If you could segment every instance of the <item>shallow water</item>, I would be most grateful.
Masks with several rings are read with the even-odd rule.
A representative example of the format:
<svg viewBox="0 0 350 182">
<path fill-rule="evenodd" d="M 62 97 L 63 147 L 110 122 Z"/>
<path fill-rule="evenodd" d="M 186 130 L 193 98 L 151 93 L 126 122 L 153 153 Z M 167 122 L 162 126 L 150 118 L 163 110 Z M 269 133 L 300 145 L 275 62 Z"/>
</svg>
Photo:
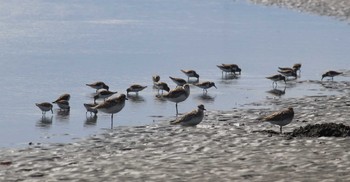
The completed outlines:
<svg viewBox="0 0 350 182">
<path fill-rule="evenodd" d="M 278 66 L 290 66 L 295 63 L 303 63 L 301 75 L 298 81 L 313 80 L 320 80 L 322 72 L 331 69 L 337 70 L 348 69 L 348 57 L 350 38 L 349 25 L 345 22 L 338 22 L 333 19 L 272 7 L 257 6 L 243 1 L 224 0 L 220 1 L 189 1 L 185 0 L 169 1 L 148 0 L 144 1 L 94 1 L 42 1 L 26 2 L 22 1 L 0 2 L 0 50 L 0 72 L 2 91 L 0 115 L 0 147 L 24 146 L 29 143 L 66 142 L 76 138 L 84 137 L 110 127 L 110 115 L 99 114 L 97 120 L 86 116 L 83 104 L 91 102 L 94 90 L 84 85 L 99 80 L 106 82 L 112 91 L 123 93 L 130 84 L 138 83 L 149 87 L 139 94 L 139 98 L 127 101 L 125 108 L 115 116 L 114 126 L 146 125 L 158 120 L 175 116 L 175 104 L 157 99 L 153 90 L 151 76 L 157 74 L 174 89 L 175 85 L 167 76 L 185 77 L 179 69 L 195 69 L 200 75 L 200 81 L 209 80 L 214 81 L 219 89 L 209 89 L 207 96 L 203 97 L 201 88 L 191 87 L 191 96 L 184 102 L 179 104 L 179 112 L 183 113 L 191 110 L 202 102 L 208 110 L 227 110 L 232 108 L 243 107 L 248 103 L 265 100 L 274 96 L 267 92 L 272 89 L 271 82 L 264 77 L 275 74 Z M 308 95 L 336 94 L 336 92 L 324 88 L 317 82 L 306 82 L 298 83 L 292 80 L 286 87 L 286 93 L 281 97 L 297 97 Z M 55 109 L 54 114 L 48 113 L 43 119 L 40 111 L 33 103 L 55 100 L 62 93 L 71 93 L 71 111 L 67 116 Z M 221 63 L 237 63 L 242 69 L 242 76 L 237 79 L 222 79 L 220 70 L 215 66 Z M 337 81 L 348 80 L 348 77 L 336 77 Z M 279 88 L 283 90 L 284 84 L 280 84 Z"/>
</svg>

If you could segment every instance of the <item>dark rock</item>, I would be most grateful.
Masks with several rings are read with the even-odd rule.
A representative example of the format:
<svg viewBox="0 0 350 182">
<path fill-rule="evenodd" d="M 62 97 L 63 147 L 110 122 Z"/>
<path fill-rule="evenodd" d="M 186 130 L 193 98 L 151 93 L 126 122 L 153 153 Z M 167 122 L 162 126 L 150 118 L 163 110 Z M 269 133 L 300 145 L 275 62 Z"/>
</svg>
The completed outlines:
<svg viewBox="0 0 350 182">
<path fill-rule="evenodd" d="M 324 123 L 322 124 L 317 124 L 313 125 L 309 124 L 304 127 L 300 127 L 300 128 L 294 130 L 293 132 L 289 133 L 292 137 L 345 137 L 350 136 L 350 126 L 347 126 L 343 124 L 331 123 Z"/>
</svg>

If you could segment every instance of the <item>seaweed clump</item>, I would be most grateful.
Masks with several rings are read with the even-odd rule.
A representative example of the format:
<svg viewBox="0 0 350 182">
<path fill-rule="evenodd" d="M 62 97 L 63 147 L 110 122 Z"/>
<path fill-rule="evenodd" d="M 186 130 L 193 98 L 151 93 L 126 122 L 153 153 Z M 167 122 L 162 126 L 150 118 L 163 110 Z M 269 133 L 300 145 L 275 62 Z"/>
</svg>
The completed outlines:
<svg viewBox="0 0 350 182">
<path fill-rule="evenodd" d="M 317 124 L 311 125 L 311 124 L 304 126 L 306 127 L 301 127 L 297 129 L 293 130 L 293 132 L 289 134 L 293 137 L 346 137 L 350 136 L 350 126 L 347 126 L 343 124 L 331 123 L 323 123 L 321 124 Z"/>
</svg>

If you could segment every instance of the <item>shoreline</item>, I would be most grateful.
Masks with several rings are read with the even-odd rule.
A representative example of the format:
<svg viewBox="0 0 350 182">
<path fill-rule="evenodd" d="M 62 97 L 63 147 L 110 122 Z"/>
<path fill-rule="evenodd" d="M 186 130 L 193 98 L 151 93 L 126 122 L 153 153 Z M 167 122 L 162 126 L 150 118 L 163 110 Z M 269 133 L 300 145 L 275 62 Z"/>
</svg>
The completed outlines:
<svg viewBox="0 0 350 182">
<path fill-rule="evenodd" d="M 302 0 L 247 0 L 255 4 L 260 5 L 270 6 L 274 6 L 291 9 L 292 10 L 297 10 L 314 14 L 322 16 L 325 16 L 334 17 L 339 20 L 349 21 L 350 19 L 350 1 L 344 0 L 306 0 L 308 1 Z"/>
<path fill-rule="evenodd" d="M 348 159 L 350 157 L 348 137 L 323 137 L 315 138 L 301 137 L 293 138 L 265 133 L 265 131 L 278 131 L 278 126 L 260 122 L 256 119 L 277 109 L 291 106 L 295 108 L 295 117 L 291 124 L 284 127 L 286 133 L 305 125 L 333 122 L 347 124 L 350 117 L 350 97 L 346 93 L 337 95 L 309 96 L 298 98 L 287 98 L 271 99 L 262 103 L 252 103 L 252 105 L 269 106 L 274 109 L 248 108 L 241 108 L 228 111 L 208 111 L 203 121 L 196 127 L 189 127 L 173 126 L 164 121 L 152 125 L 135 127 L 119 127 L 91 137 L 73 143 L 32 146 L 22 149 L 11 149 L 1 150 L 0 167 L 0 181 L 40 181 L 44 180 L 53 181 L 61 180 L 80 181 L 148 181 L 210 181 L 214 180 L 227 181 L 237 180 L 262 181 L 271 181 L 280 180 L 286 177 L 298 180 L 324 180 L 349 179 L 348 167 L 350 163 Z M 350 89 L 350 82 L 329 82 L 335 90 Z"/>
</svg>

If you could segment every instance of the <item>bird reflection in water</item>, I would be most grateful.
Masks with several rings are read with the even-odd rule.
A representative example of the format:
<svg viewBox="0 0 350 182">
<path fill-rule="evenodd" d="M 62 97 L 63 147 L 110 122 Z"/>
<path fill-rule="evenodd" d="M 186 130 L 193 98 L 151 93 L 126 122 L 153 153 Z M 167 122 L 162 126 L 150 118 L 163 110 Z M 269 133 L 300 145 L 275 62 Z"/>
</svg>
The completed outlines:
<svg viewBox="0 0 350 182">
<path fill-rule="evenodd" d="M 140 103 L 145 101 L 144 97 L 139 95 L 128 95 L 127 97 L 129 100 L 130 101 L 134 103 Z"/>
<path fill-rule="evenodd" d="M 283 91 L 282 89 L 278 89 L 277 87 L 271 90 L 267 91 L 267 93 L 269 93 L 275 96 L 280 97 L 283 95 L 285 95 L 286 91 L 285 93 L 286 89 L 286 87 L 285 85 Z"/>
<path fill-rule="evenodd" d="M 87 116 L 85 121 L 84 124 L 85 127 L 96 126 L 98 116 L 97 118 L 97 115 L 89 115 L 91 116 Z"/>
<path fill-rule="evenodd" d="M 57 112 L 56 119 L 60 121 L 65 121 L 69 120 L 69 118 L 70 110 L 58 110 Z"/>
<path fill-rule="evenodd" d="M 213 96 L 209 94 L 201 94 L 195 97 L 196 99 L 201 101 L 205 103 L 213 103 L 215 100 L 216 96 Z"/>
<path fill-rule="evenodd" d="M 53 118 L 53 116 L 42 116 L 41 119 L 40 118 L 36 124 L 37 127 L 42 128 L 50 128 L 52 124 Z"/>
</svg>

